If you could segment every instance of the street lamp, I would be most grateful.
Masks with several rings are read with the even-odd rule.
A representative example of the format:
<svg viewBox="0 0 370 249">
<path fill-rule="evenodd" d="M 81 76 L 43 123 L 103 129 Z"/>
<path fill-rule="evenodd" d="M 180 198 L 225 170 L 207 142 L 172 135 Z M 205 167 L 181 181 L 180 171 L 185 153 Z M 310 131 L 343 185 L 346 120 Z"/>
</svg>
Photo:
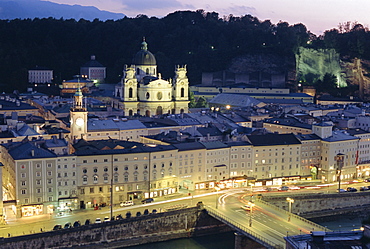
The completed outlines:
<svg viewBox="0 0 370 249">
<path fill-rule="evenodd" d="M 251 228 L 252 224 L 252 219 L 253 207 L 256 205 L 252 202 L 248 202 L 248 204 L 250 207 L 250 216 L 249 225 Z"/>
<path fill-rule="evenodd" d="M 338 183 L 338 193 L 342 192 L 340 191 L 341 187 L 341 173 L 344 163 L 344 157 L 345 155 L 341 153 L 339 153 L 333 158 L 336 160 L 337 164 Z"/>
<path fill-rule="evenodd" d="M 218 191 L 221 189 L 217 186 L 215 187 L 216 193 L 216 209 L 218 209 Z"/>
<path fill-rule="evenodd" d="M 288 221 L 290 221 L 291 217 L 292 207 L 292 203 L 294 203 L 294 199 L 288 197 L 287 199 L 286 197 L 286 200 L 289 204 L 289 212 Z"/>
</svg>

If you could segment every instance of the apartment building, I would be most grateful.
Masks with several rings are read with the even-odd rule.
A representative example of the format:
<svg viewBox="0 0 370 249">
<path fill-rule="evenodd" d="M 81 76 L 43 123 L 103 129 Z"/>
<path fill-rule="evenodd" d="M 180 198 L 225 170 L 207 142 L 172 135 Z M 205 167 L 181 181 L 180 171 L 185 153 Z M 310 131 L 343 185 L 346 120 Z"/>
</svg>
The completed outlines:
<svg viewBox="0 0 370 249">
<path fill-rule="evenodd" d="M 251 176 L 257 179 L 273 179 L 268 184 L 279 185 L 286 180 L 288 181 L 292 178 L 301 176 L 301 142 L 292 134 L 274 134 L 270 133 L 265 135 L 251 135 L 247 136 L 249 141 L 253 145 L 252 160 L 252 165 Z"/>
</svg>

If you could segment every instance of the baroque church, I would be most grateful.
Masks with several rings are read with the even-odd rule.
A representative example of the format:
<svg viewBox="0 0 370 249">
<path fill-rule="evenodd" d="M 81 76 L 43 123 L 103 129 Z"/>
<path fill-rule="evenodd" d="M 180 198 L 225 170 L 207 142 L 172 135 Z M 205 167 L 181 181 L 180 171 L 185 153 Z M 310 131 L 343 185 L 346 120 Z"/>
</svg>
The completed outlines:
<svg viewBox="0 0 370 249">
<path fill-rule="evenodd" d="M 139 115 L 150 117 L 154 115 L 187 113 L 189 100 L 188 95 L 189 85 L 186 66 L 176 66 L 174 78 L 168 80 L 162 79 L 161 75 L 157 70 L 157 66 L 155 56 L 148 50 L 148 46 L 145 40 L 141 44 L 141 49 L 134 57 L 131 66 L 125 65 L 123 72 L 122 80 L 116 85 L 114 95 L 120 108 L 124 110 L 124 115 L 128 116 Z"/>
</svg>

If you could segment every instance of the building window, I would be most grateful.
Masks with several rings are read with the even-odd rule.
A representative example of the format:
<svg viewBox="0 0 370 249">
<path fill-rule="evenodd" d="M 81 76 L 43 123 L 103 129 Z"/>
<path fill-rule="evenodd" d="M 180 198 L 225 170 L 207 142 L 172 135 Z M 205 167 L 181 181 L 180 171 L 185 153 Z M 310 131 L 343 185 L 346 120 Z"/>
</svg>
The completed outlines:
<svg viewBox="0 0 370 249">
<path fill-rule="evenodd" d="M 48 171 L 47 174 L 48 176 L 52 176 L 52 172 L 50 171 Z"/>
<path fill-rule="evenodd" d="M 37 193 L 41 193 L 41 188 L 37 188 L 36 191 Z"/>
<path fill-rule="evenodd" d="M 83 176 L 83 184 L 87 184 L 87 179 L 89 178 L 87 176 Z"/>
<path fill-rule="evenodd" d="M 52 184 L 52 179 L 48 179 L 47 182 L 48 184 Z"/>
<path fill-rule="evenodd" d="M 41 176 L 41 172 L 36 172 L 36 176 L 39 177 Z"/>
<path fill-rule="evenodd" d="M 90 188 L 90 193 L 94 193 L 94 188 L 92 188 L 94 187 Z"/>
<path fill-rule="evenodd" d="M 83 173 L 86 174 L 87 173 L 87 169 L 83 169 Z"/>
<path fill-rule="evenodd" d="M 94 183 L 98 183 L 98 176 L 96 175 L 93 176 L 93 181 Z"/>
<path fill-rule="evenodd" d="M 48 188 L 48 192 L 50 193 L 53 192 L 53 188 Z"/>
</svg>

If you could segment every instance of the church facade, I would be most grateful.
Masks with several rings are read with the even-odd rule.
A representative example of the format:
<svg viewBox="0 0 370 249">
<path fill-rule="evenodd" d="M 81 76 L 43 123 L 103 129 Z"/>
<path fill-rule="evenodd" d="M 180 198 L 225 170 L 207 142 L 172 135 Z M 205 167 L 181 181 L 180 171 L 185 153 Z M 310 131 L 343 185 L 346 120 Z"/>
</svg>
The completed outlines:
<svg viewBox="0 0 370 249">
<path fill-rule="evenodd" d="M 126 116 L 138 115 L 150 117 L 154 115 L 187 113 L 188 109 L 189 97 L 188 98 L 189 85 L 186 66 L 176 66 L 175 71 L 175 76 L 169 80 L 162 79 L 161 74 L 157 72 L 156 58 L 148 49 L 147 43 L 144 40 L 141 45 L 141 49 L 134 57 L 131 66 L 124 65 L 123 76 L 120 82 L 116 85 L 114 95 L 121 109 L 123 109 Z"/>
</svg>

